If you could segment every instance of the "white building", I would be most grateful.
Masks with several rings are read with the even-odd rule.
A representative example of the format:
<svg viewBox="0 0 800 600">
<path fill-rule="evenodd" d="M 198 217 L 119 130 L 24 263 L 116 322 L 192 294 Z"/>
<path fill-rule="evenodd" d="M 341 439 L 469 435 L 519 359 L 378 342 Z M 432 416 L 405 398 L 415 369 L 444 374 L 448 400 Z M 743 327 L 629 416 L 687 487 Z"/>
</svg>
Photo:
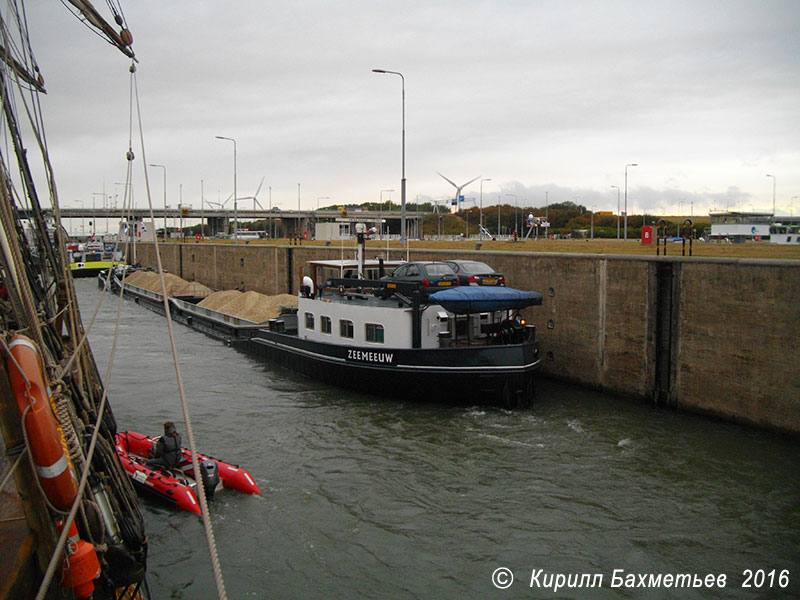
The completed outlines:
<svg viewBox="0 0 800 600">
<path fill-rule="evenodd" d="M 770 233 L 770 226 L 775 218 L 772 212 L 712 211 L 709 213 L 711 224 L 711 237 L 716 238 L 726 238 L 732 241 L 758 240 L 769 239 Z"/>
</svg>

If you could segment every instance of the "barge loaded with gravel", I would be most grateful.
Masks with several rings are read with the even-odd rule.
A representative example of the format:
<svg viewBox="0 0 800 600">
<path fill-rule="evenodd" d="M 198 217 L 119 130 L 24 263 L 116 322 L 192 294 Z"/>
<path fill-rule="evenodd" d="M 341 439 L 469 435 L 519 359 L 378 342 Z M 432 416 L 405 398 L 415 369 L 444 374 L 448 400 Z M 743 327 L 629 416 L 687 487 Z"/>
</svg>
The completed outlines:
<svg viewBox="0 0 800 600">
<path fill-rule="evenodd" d="M 437 402 L 461 404 L 498 404 L 507 408 L 525 408 L 532 402 L 535 389 L 534 375 L 541 365 L 534 326 L 527 324 L 519 313 L 522 308 L 542 304 L 541 294 L 504 287 L 461 286 L 424 296 L 415 284 L 392 283 L 385 280 L 326 276 L 320 284 L 305 276 L 299 295 L 268 296 L 252 291 L 212 291 L 195 283 L 184 282 L 171 274 L 162 284 L 156 272 L 135 271 L 123 279 L 117 272 L 112 278 L 112 289 L 163 315 L 168 308 L 171 318 L 247 352 L 324 382 L 382 396 L 399 396 L 405 398 L 436 398 Z M 330 268 L 331 261 L 309 262 L 314 273 Z M 343 275 L 353 268 L 353 261 L 344 261 L 337 270 Z M 167 289 L 168 301 L 164 302 L 163 289 Z"/>
</svg>

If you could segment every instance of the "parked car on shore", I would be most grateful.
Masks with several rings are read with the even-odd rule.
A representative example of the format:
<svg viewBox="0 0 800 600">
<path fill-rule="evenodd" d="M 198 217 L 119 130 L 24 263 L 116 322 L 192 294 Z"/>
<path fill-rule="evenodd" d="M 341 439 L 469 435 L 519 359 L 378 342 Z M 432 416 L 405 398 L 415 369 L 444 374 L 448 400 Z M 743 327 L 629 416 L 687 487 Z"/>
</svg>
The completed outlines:
<svg viewBox="0 0 800 600">
<path fill-rule="evenodd" d="M 454 287 L 458 285 L 458 278 L 451 265 L 445 262 L 412 261 L 403 264 L 394 269 L 391 273 L 383 277 L 382 280 L 392 282 L 421 284 L 422 294 L 427 295 L 448 287 Z"/>
<path fill-rule="evenodd" d="M 505 280 L 504 276 L 485 263 L 476 261 L 464 260 L 450 260 L 445 262 L 452 267 L 458 278 L 458 285 L 478 285 L 501 286 L 505 286 Z"/>
</svg>

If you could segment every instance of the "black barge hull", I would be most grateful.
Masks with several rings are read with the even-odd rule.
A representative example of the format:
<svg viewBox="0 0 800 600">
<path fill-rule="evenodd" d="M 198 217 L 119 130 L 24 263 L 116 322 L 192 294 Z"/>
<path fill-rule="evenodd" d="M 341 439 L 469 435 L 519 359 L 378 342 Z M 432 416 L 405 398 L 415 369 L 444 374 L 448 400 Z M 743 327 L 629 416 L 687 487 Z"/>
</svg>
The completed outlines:
<svg viewBox="0 0 800 600">
<path fill-rule="evenodd" d="M 511 409 L 529 407 L 535 395 L 534 374 L 541 366 L 537 343 L 533 341 L 517 344 L 464 346 L 430 349 L 399 349 L 332 345 L 301 339 L 293 334 L 268 330 L 265 326 L 199 307 L 191 302 L 172 298 L 169 305 L 172 319 L 220 340 L 238 349 L 303 375 L 337 386 L 380 396 L 463 405 L 497 405 Z M 161 294 L 126 285 L 124 295 L 147 308 L 163 315 L 164 307 Z M 112 287 L 117 293 L 121 289 L 117 279 Z"/>
<path fill-rule="evenodd" d="M 334 345 L 299 339 L 295 336 L 260 329 L 249 339 L 236 342 L 235 346 L 299 373 L 330 384 L 387 397 L 396 397 L 459 404 L 499 405 L 508 408 L 521 408 L 529 406 L 535 393 L 534 373 L 541 365 L 537 345 L 533 343 L 498 346 L 481 346 L 433 349 L 381 349 Z"/>
</svg>

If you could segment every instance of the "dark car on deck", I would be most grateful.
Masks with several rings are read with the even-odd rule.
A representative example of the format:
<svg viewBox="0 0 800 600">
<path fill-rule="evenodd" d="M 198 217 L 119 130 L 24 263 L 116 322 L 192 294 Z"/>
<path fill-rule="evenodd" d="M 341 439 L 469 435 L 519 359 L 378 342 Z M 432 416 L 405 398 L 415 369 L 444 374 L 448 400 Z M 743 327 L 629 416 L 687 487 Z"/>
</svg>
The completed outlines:
<svg viewBox="0 0 800 600">
<path fill-rule="evenodd" d="M 444 261 L 450 266 L 457 275 L 459 285 L 474 285 L 505 286 L 505 281 L 504 276 L 485 263 L 477 261 L 463 260 Z"/>
<path fill-rule="evenodd" d="M 458 286 L 458 279 L 450 264 L 443 262 L 426 262 L 417 261 L 405 263 L 397 267 L 389 274 L 381 279 L 386 282 L 389 289 L 391 283 L 404 283 L 419 284 L 423 294 L 430 294 L 440 290 Z"/>
</svg>

